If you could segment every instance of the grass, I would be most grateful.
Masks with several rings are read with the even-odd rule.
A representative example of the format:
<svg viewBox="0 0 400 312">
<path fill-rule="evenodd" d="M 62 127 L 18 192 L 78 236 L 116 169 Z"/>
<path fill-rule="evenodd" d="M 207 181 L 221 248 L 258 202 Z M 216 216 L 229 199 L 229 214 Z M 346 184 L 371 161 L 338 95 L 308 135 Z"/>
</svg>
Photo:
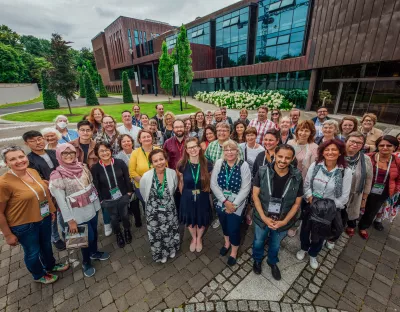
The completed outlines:
<svg viewBox="0 0 400 312">
<path fill-rule="evenodd" d="M 32 104 L 43 101 L 42 92 L 40 92 L 40 96 L 36 98 L 27 101 L 12 103 L 1 105 L 0 104 L 0 108 L 14 107 L 17 106 Z"/>
<path fill-rule="evenodd" d="M 68 108 L 49 110 L 39 110 L 22 113 L 16 113 L 8 115 L 2 117 L 3 120 L 34 122 L 52 122 L 56 116 L 62 114 L 68 116 L 69 122 L 77 122 L 82 120 L 83 116 L 90 113 L 93 106 L 85 106 L 83 107 L 72 107 L 72 111 L 73 115 L 69 115 L 69 111 Z M 129 103 L 125 104 L 121 104 L 101 105 L 100 107 L 108 114 L 114 117 L 119 122 L 121 122 L 121 111 L 127 110 L 131 111 L 133 103 Z M 180 111 L 180 101 L 173 101 L 170 105 L 166 100 L 165 102 L 161 102 L 164 106 L 165 113 L 166 112 L 170 111 L 176 115 L 192 113 L 198 111 L 199 109 L 188 104 L 188 109 L 183 108 L 183 112 Z M 159 102 L 140 103 L 141 113 L 148 114 L 150 118 L 154 116 L 156 112 L 155 107 L 156 104 L 161 104 Z"/>
</svg>

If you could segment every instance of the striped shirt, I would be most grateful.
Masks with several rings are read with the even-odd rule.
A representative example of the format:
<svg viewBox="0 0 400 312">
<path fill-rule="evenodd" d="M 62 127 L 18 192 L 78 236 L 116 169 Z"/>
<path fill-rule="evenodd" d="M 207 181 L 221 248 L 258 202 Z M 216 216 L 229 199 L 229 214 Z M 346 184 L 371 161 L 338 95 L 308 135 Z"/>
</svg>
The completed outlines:
<svg viewBox="0 0 400 312">
<path fill-rule="evenodd" d="M 252 127 L 256 128 L 257 132 L 256 142 L 261 145 L 266 132 L 270 129 L 276 129 L 275 123 L 270 120 L 260 121 L 258 119 L 254 119 L 252 120 L 251 120 L 248 127 Z"/>
</svg>

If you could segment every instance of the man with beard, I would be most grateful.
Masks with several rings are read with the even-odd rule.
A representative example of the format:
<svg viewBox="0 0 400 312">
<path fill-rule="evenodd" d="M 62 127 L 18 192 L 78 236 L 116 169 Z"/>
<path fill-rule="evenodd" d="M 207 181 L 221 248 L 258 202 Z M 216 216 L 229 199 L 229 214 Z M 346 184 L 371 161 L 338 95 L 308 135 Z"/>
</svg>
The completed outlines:
<svg viewBox="0 0 400 312">
<path fill-rule="evenodd" d="M 222 112 L 221 110 L 216 110 L 214 114 L 214 125 L 216 125 L 221 122 L 223 121 L 223 117 Z"/>
<path fill-rule="evenodd" d="M 251 120 L 248 126 L 248 127 L 252 127 L 256 128 L 257 132 L 257 135 L 256 142 L 261 145 L 264 137 L 266 133 L 269 129 L 274 129 L 276 128 L 274 122 L 273 122 L 267 118 L 268 116 L 268 107 L 266 106 L 259 106 L 257 110 L 258 115 L 256 119 Z"/>
<path fill-rule="evenodd" d="M 264 252 L 264 246 L 266 238 L 269 234 L 269 243 L 267 263 L 271 269 L 272 276 L 277 280 L 281 280 L 281 274 L 277 264 L 279 261 L 278 256 L 281 240 L 286 236 L 287 232 L 295 223 L 299 216 L 299 210 L 303 194 L 303 182 L 301 172 L 291 164 L 295 157 L 295 151 L 292 146 L 284 144 L 277 147 L 275 154 L 275 161 L 266 165 L 261 167 L 254 178 L 253 199 L 256 210 L 254 213 L 255 231 L 255 235 L 253 243 L 253 260 L 254 258 L 253 270 L 255 274 L 261 274 L 262 268 L 261 264 Z"/>
<path fill-rule="evenodd" d="M 291 127 L 290 130 L 292 133 L 293 134 L 294 134 L 299 121 L 300 115 L 300 110 L 296 108 L 293 108 L 290 112 Z"/>
<path fill-rule="evenodd" d="M 152 117 L 153 120 L 154 118 L 157 122 L 158 128 L 163 134 L 165 130 L 164 123 L 164 108 L 162 104 L 157 104 L 155 107 L 157 112 L 155 116 Z"/>
<path fill-rule="evenodd" d="M 171 169 L 176 170 L 176 166 L 178 162 L 183 156 L 185 139 L 184 132 L 184 123 L 181 119 L 176 119 L 173 124 L 173 128 L 174 136 L 166 140 L 164 144 L 163 148 L 166 152 L 168 156 L 168 167 Z"/>
<path fill-rule="evenodd" d="M 140 147 L 140 145 L 137 139 L 139 131 L 141 130 L 140 128 L 134 125 L 132 125 L 132 116 L 130 111 L 126 110 L 122 112 L 122 119 L 123 125 L 117 128 L 118 131 L 120 135 L 126 134 L 130 136 L 134 141 L 134 148 L 136 148 Z"/>
<path fill-rule="evenodd" d="M 140 106 L 136 104 L 135 104 L 132 109 L 133 114 L 132 117 L 132 125 L 137 127 L 142 128 L 141 115 L 140 110 Z"/>
</svg>

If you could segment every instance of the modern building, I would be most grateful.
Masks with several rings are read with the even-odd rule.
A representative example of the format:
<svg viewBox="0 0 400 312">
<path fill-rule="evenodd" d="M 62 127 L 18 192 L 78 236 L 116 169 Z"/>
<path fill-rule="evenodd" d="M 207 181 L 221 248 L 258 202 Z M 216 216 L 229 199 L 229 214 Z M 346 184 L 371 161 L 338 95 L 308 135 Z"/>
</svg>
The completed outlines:
<svg viewBox="0 0 400 312">
<path fill-rule="evenodd" d="M 324 100 L 331 113 L 341 113 L 359 116 L 366 112 L 374 112 L 381 122 L 400 124 L 400 0 L 243 0 L 186 24 L 187 33 L 191 44 L 194 75 L 192 94 L 198 91 L 256 89 L 260 90 L 283 89 L 299 89 L 308 90 L 308 99 L 298 105 L 312 110 L 321 103 L 319 90 L 329 90 L 331 97 Z M 157 77 L 158 60 L 161 54 L 161 44 L 165 40 L 169 49 L 174 49 L 179 28 L 161 22 L 120 17 L 92 40 L 97 66 L 107 88 L 118 89 L 121 85 L 121 71 L 133 69 L 138 72 L 140 87 L 136 90 L 132 83 L 134 92 L 162 94 Z"/>
</svg>

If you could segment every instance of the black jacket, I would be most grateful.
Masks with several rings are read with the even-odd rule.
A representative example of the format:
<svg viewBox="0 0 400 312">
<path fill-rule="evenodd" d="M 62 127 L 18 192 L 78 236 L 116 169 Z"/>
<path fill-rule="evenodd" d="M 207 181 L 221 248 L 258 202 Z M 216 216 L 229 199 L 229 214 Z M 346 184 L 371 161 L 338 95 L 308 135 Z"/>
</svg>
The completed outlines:
<svg viewBox="0 0 400 312">
<path fill-rule="evenodd" d="M 29 162 L 29 167 L 36 170 L 38 172 L 42 179 L 49 181 L 51 172 L 59 166 L 59 164 L 56 157 L 56 152 L 53 150 L 45 150 L 45 151 L 49 156 L 54 166 L 53 168 L 50 168 L 48 164 L 46 162 L 41 156 L 31 152 L 27 155 Z"/>
</svg>

